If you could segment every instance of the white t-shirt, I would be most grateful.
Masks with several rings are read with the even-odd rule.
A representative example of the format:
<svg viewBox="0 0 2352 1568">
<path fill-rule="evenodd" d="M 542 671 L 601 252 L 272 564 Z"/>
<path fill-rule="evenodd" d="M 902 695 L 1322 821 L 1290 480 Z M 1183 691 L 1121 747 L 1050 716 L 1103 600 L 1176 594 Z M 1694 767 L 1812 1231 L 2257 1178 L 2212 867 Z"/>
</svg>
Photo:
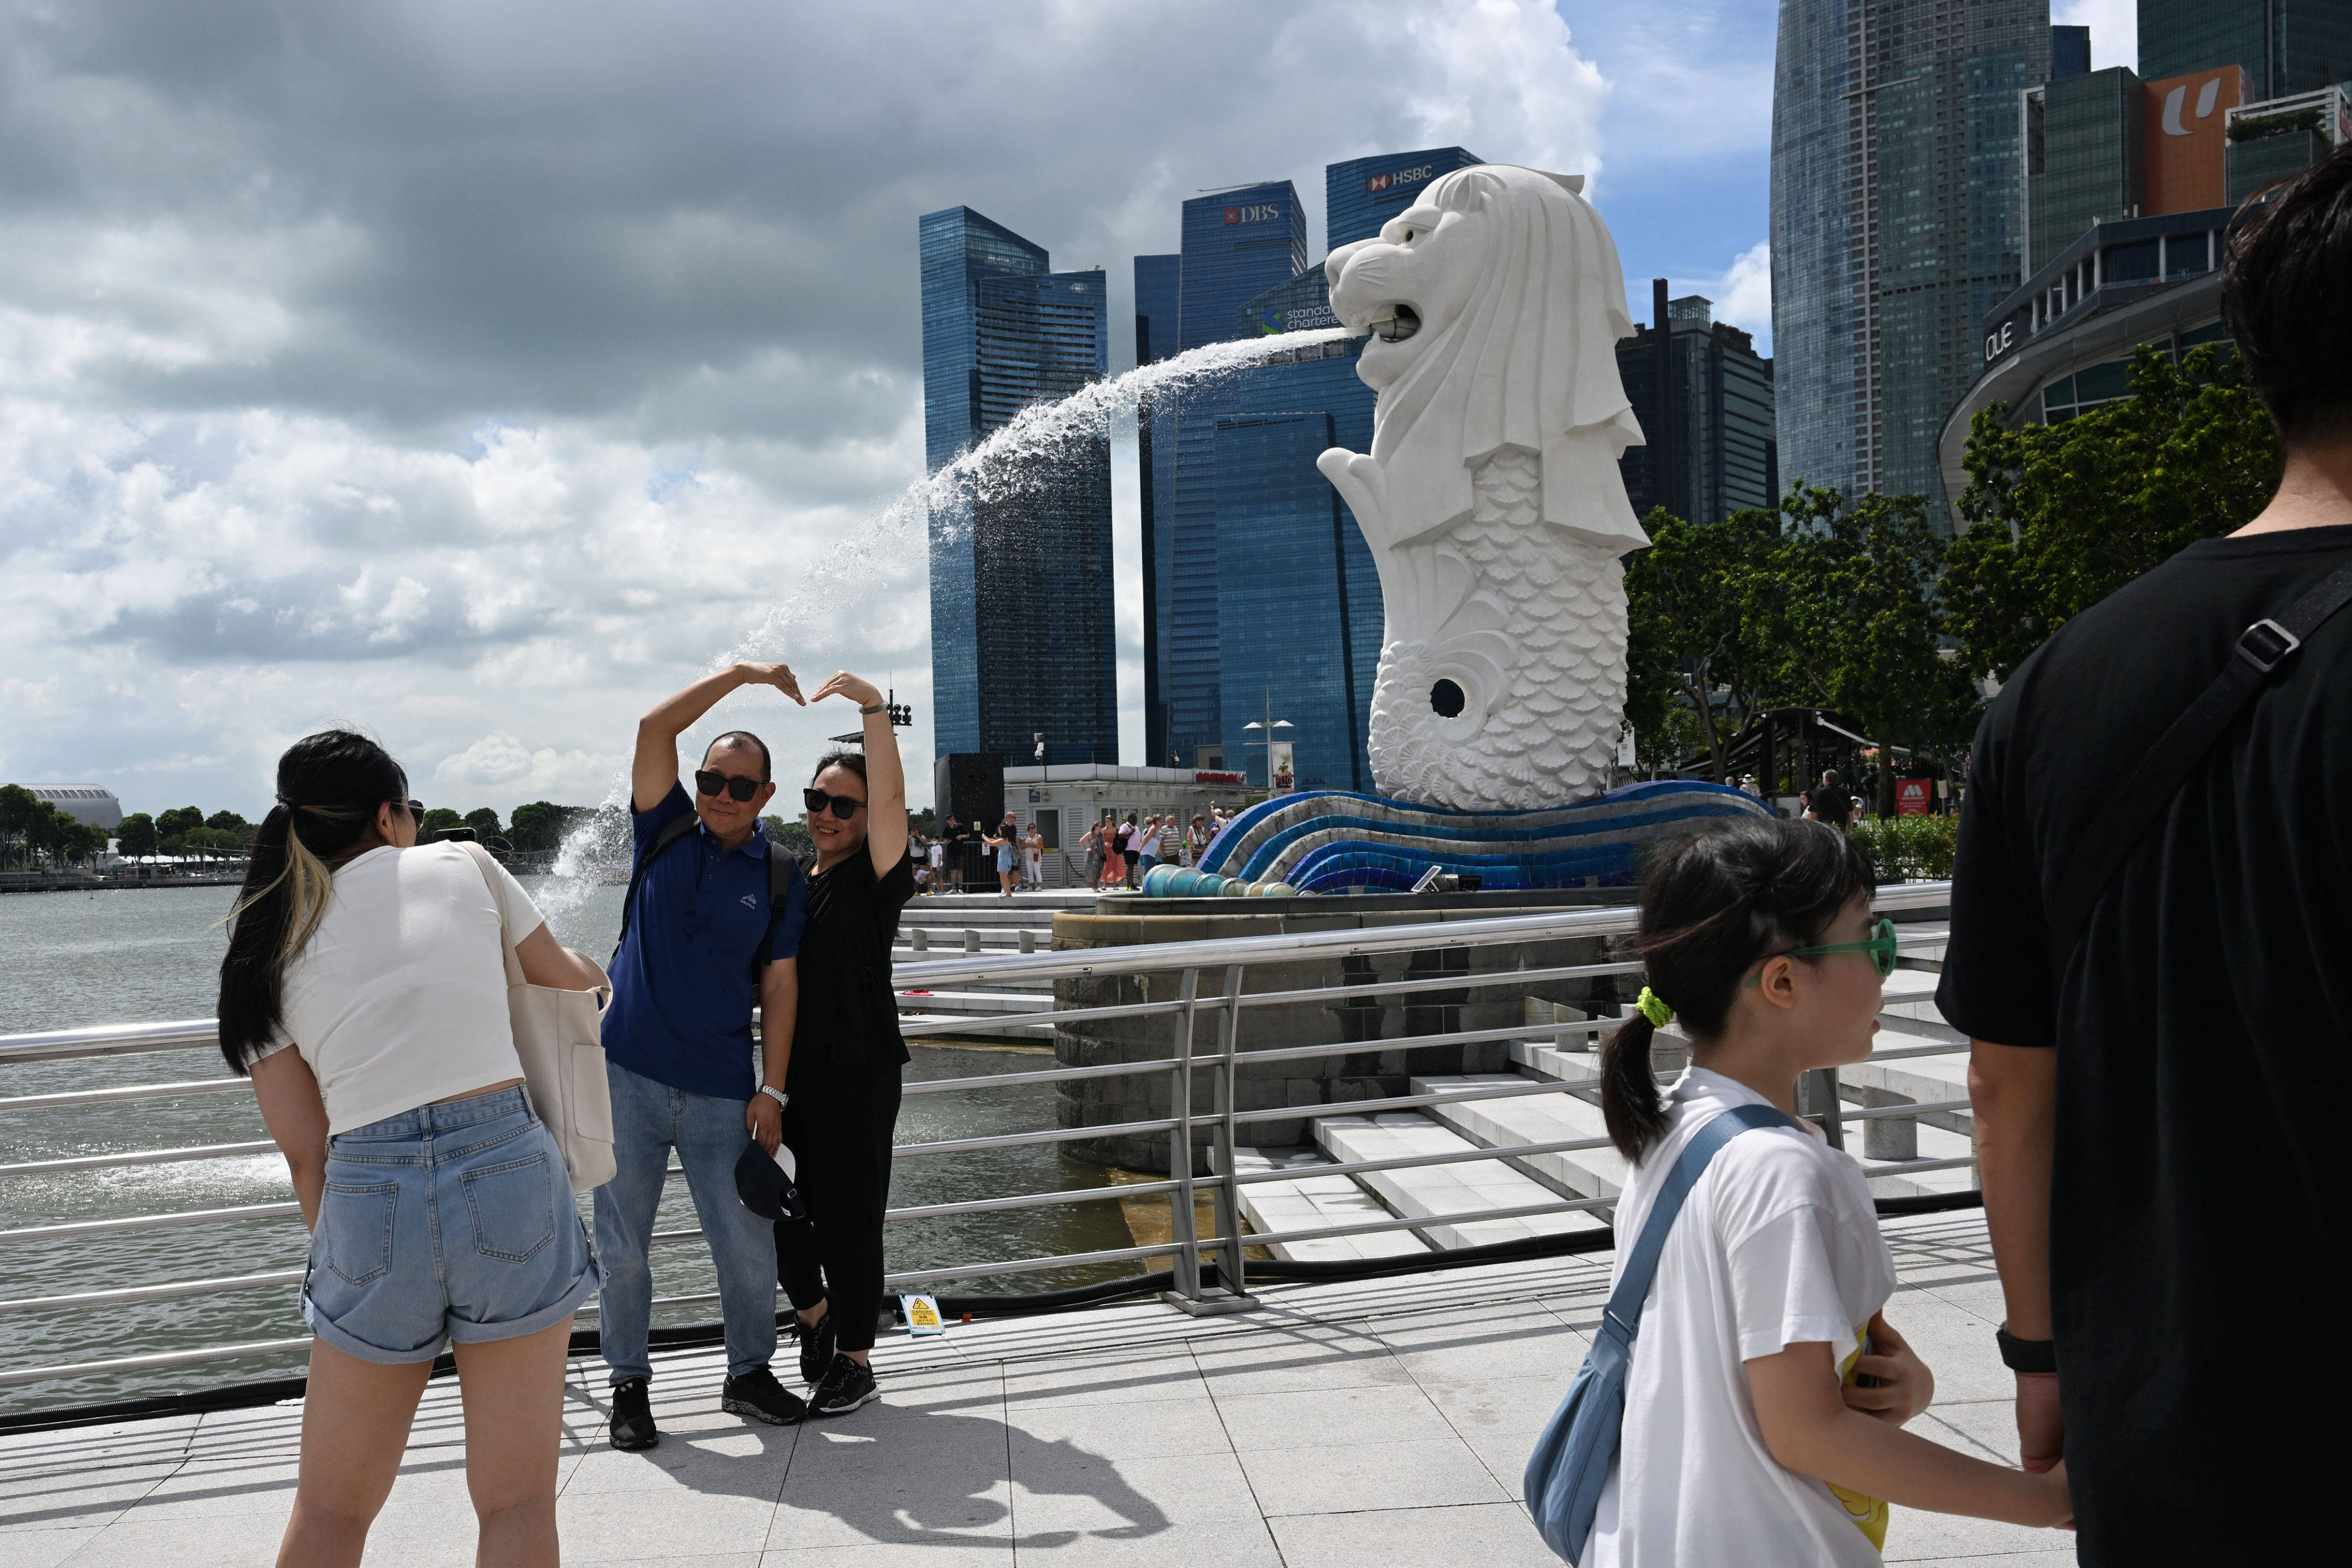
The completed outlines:
<svg viewBox="0 0 2352 1568">
<path fill-rule="evenodd" d="M 1893 1292 L 1895 1274 L 1861 1168 L 1811 1129 L 1766 1128 L 1739 1133 L 1719 1151 L 1691 1193 L 1664 1247 L 1629 1363 L 1622 1446 L 1598 1505 L 1588 1568 L 1645 1568 L 1737 1563 L 1747 1568 L 1876 1567 L 1881 1555 L 1825 1482 L 1784 1468 L 1769 1454 L 1757 1422 L 1744 1363 L 1799 1342 L 1827 1342 L 1839 1365 L 1855 1350 L 1857 1334 Z M 1621 1237 L 1637 1236 L 1660 1186 L 1693 1132 L 1717 1113 L 1764 1099 L 1720 1073 L 1691 1068 L 1669 1095 L 1669 1132 L 1632 1173 L 1613 1222 Z"/>
<path fill-rule="evenodd" d="M 929 844 L 928 850 L 929 864 L 936 868 L 941 865 L 943 858 L 943 846 L 941 842 L 935 840 Z"/>
<path fill-rule="evenodd" d="M 1161 837 L 1160 830 L 1155 826 L 1144 837 L 1139 852 L 1141 856 L 1157 858 L 1160 853 Z"/>
<path fill-rule="evenodd" d="M 329 905 L 312 937 L 285 971 L 280 1035 L 262 1055 L 293 1044 L 319 1080 L 332 1134 L 364 1126 L 425 1104 L 523 1075 L 509 1024 L 499 907 L 475 860 L 457 843 L 404 848 L 383 846 L 355 858 L 335 871 Z M 501 868 L 494 873 L 518 943 L 544 921 L 516 879 Z"/>
</svg>

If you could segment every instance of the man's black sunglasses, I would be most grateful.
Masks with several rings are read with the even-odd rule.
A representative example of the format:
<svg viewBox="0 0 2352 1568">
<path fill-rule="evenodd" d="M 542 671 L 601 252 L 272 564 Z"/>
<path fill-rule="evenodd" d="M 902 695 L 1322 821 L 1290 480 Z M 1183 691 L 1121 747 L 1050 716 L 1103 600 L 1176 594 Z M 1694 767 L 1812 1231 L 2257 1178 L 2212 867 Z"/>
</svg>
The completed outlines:
<svg viewBox="0 0 2352 1568">
<path fill-rule="evenodd" d="M 698 770 L 694 775 L 698 790 L 704 795 L 716 796 L 723 791 L 734 800 L 740 802 L 749 802 L 762 786 L 762 781 L 744 777 L 725 775 L 715 770 Z"/>
<path fill-rule="evenodd" d="M 829 808 L 835 816 L 842 820 L 849 820 L 866 802 L 854 797 L 834 796 L 814 787 L 803 789 L 804 808 L 811 814 L 822 813 Z"/>
</svg>

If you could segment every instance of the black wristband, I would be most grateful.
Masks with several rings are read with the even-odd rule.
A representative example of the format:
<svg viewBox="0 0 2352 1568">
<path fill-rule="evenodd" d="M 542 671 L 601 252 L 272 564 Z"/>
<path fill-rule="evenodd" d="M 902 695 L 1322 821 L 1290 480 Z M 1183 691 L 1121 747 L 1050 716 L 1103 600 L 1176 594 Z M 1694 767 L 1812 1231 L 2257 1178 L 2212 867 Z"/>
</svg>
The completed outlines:
<svg viewBox="0 0 2352 1568">
<path fill-rule="evenodd" d="M 1996 1338 L 2002 1363 L 2013 1372 L 2027 1373 L 2055 1374 L 2058 1371 L 2053 1341 L 2020 1339 L 2010 1334 L 2004 1322 L 1996 1330 Z"/>
</svg>

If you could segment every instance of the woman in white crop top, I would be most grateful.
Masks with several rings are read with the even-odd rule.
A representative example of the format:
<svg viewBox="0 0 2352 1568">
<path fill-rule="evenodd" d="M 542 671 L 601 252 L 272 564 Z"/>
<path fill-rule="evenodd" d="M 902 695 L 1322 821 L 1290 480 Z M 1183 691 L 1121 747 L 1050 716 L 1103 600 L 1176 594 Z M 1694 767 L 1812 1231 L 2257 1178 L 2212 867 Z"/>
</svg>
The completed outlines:
<svg viewBox="0 0 2352 1568">
<path fill-rule="evenodd" d="M 478 1516 L 481 1561 L 554 1564 L 558 1559 L 553 1505 L 562 1381 L 572 1313 L 599 1281 L 595 1260 L 574 1207 L 560 1147 L 530 1108 L 509 1021 L 501 930 L 513 930 L 523 976 L 534 985 L 586 990 L 603 983 L 594 967 L 557 944 L 526 894 L 501 868 L 491 879 L 457 845 L 416 847 L 420 810 L 396 762 L 365 736 L 334 730 L 300 740 L 279 761 L 276 805 L 258 830 L 222 970 L 218 1039 L 231 1070 L 249 1075 L 313 1236 L 301 1309 L 314 1331 L 297 1497 L 280 1550 L 280 1563 L 358 1563 L 370 1523 L 388 1494 L 432 1361 L 453 1342 L 466 1409 L 468 1487 Z"/>
</svg>

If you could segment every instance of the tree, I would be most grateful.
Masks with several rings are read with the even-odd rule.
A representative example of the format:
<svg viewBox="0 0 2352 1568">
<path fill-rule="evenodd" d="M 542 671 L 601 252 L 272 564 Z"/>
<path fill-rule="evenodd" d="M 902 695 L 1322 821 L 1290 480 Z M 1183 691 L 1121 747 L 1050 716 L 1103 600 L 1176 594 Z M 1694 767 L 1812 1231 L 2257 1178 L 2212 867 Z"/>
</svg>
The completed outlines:
<svg viewBox="0 0 2352 1568">
<path fill-rule="evenodd" d="M 108 836 L 103 830 L 78 820 L 71 820 L 64 834 L 63 853 L 68 860 L 88 864 L 107 847 Z"/>
<path fill-rule="evenodd" d="M 1971 529 L 1951 546 L 1943 595 L 1960 664 L 1969 674 L 2004 680 L 2064 622 L 2194 541 L 2231 532 L 2261 510 L 2276 489 L 2282 460 L 2273 428 L 2235 361 L 2208 345 L 2194 349 L 2178 364 L 2161 350 L 2139 347 L 2129 374 L 2131 395 L 2058 424 L 2002 428 L 2008 407 L 1998 404 L 1974 416 L 1965 460 L 1970 480 L 1958 505 Z"/>
<path fill-rule="evenodd" d="M 53 868 L 61 864 L 73 840 L 73 830 L 79 825 L 76 819 L 50 804 L 36 800 L 38 809 L 31 816 L 25 832 L 28 848 L 47 854 Z"/>
<path fill-rule="evenodd" d="M 0 866 L 5 866 L 9 856 L 8 847 L 11 843 L 24 842 L 37 810 L 45 804 L 20 784 L 9 784 L 0 786 Z M 28 861 L 30 847 L 26 842 L 26 851 Z"/>
<path fill-rule="evenodd" d="M 485 807 L 464 814 L 461 825 L 473 828 L 478 839 L 483 841 L 506 836 L 496 810 Z"/>
<path fill-rule="evenodd" d="M 239 814 L 225 809 L 215 813 L 205 819 L 203 826 L 217 831 L 239 832 L 251 826 Z"/>
<path fill-rule="evenodd" d="M 795 857 L 813 857 L 815 851 L 813 838 L 804 822 L 788 819 L 779 816 L 768 815 L 761 819 L 771 844 Z"/>
<path fill-rule="evenodd" d="M 158 835 L 154 819 L 144 812 L 126 816 L 118 826 L 116 836 L 121 853 L 127 857 L 140 858 L 154 856 L 158 851 Z"/>
<path fill-rule="evenodd" d="M 517 851 L 535 853 L 551 852 L 559 848 L 577 820 L 591 814 L 593 808 L 561 805 L 542 800 L 516 806 L 505 836 Z"/>
<path fill-rule="evenodd" d="M 1867 739 L 1918 751 L 1948 752 L 1968 742 L 1980 703 L 1963 667 L 1941 647 L 1942 614 L 1937 589 L 1946 549 L 1928 522 L 1925 499 L 1867 493 L 1850 505 L 1839 491 L 1808 489 L 1783 498 L 1780 538 L 1751 581 L 1749 623 L 1769 653 L 1759 680 L 1762 695 L 1771 705 L 1829 707 L 1859 722 Z M 1891 792 L 1891 772 L 1882 769 L 1882 787 Z"/>
<path fill-rule="evenodd" d="M 1755 653 L 1750 631 L 1751 580 L 1769 553 L 1778 528 L 1774 513 L 1758 510 L 1736 512 L 1717 524 L 1695 525 L 1657 508 L 1643 521 L 1653 544 L 1631 555 L 1625 575 L 1629 621 L 1627 717 L 1645 763 L 1654 760 L 1652 749 L 1684 729 L 1675 711 L 1685 712 L 1721 778 L 1728 744 L 1753 709 Z"/>
<path fill-rule="evenodd" d="M 436 807 L 426 810 L 419 837 L 429 838 L 446 830 L 465 826 L 465 820 L 453 808 Z"/>
<path fill-rule="evenodd" d="M 198 808 L 193 806 L 167 809 L 156 816 L 155 823 L 158 834 L 168 837 L 182 835 L 189 830 L 205 825 L 205 814 Z"/>
</svg>

